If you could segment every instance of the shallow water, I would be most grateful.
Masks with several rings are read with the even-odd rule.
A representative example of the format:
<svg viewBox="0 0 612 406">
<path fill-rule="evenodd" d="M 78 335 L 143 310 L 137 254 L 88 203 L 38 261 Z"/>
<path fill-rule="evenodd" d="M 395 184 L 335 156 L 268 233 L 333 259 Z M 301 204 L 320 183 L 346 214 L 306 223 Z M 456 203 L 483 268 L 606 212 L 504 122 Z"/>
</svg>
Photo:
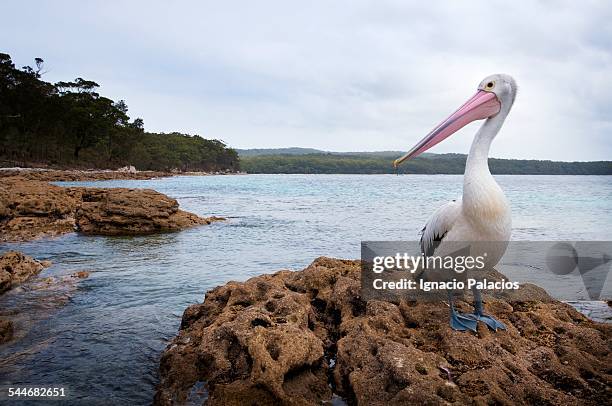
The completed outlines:
<svg viewBox="0 0 612 406">
<path fill-rule="evenodd" d="M 17 249 L 37 258 L 53 260 L 53 265 L 40 276 L 58 276 L 84 270 L 92 274 L 77 285 L 50 290 L 31 289 L 30 284 L 0 297 L 0 314 L 16 313 L 21 339 L 0 347 L 0 385 L 59 385 L 67 387 L 72 400 L 78 399 L 88 403 L 111 403 L 150 404 L 154 391 L 159 357 L 167 342 L 177 331 L 183 310 L 190 304 L 203 301 L 205 291 L 230 280 L 244 280 L 252 276 L 284 268 L 301 269 L 320 255 L 348 258 L 359 258 L 361 240 L 410 240 L 418 238 L 418 231 L 436 207 L 460 195 L 462 177 L 451 175 L 394 176 L 390 175 L 247 175 L 166 178 L 146 181 L 73 182 L 61 184 L 112 187 L 141 187 L 152 188 L 178 199 L 183 209 L 202 215 L 224 216 L 229 220 L 177 233 L 140 237 L 89 237 L 72 234 L 57 238 L 17 244 L 0 244 L 0 250 Z M 510 200 L 513 212 L 513 240 L 612 240 L 612 177 L 580 176 L 497 176 L 498 181 Z"/>
</svg>

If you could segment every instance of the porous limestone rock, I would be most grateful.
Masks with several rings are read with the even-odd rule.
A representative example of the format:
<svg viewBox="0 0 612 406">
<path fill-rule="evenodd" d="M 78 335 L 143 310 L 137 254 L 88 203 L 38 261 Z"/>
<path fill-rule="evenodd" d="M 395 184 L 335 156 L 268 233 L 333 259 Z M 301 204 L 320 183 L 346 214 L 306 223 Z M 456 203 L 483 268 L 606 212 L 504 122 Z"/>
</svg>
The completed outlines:
<svg viewBox="0 0 612 406">
<path fill-rule="evenodd" d="M 79 231 L 86 234 L 115 235 L 130 235 L 179 230 L 202 224 L 206 224 L 223 219 L 215 217 L 204 218 L 179 209 L 177 201 L 161 193 L 148 189 L 61 187 L 44 182 L 18 176 L 16 177 L 0 177 L 0 241 L 24 241 L 46 236 L 54 236 L 70 232 Z"/>
<path fill-rule="evenodd" d="M 163 352 L 160 364 L 160 381 L 155 398 L 155 405 L 168 405 L 200 399 L 194 389 L 206 385 L 209 405 L 312 405 L 327 402 L 339 395 L 350 404 L 377 405 L 398 404 L 607 404 L 610 398 L 612 326 L 591 321 L 570 306 L 553 300 L 525 302 L 485 297 L 487 311 L 506 324 L 507 331 L 492 332 L 480 324 L 477 333 L 453 331 L 448 324 L 449 309 L 445 303 L 364 301 L 360 296 L 360 262 L 320 257 L 304 270 L 297 272 L 284 271 L 252 278 L 243 283 L 231 282 L 207 292 L 204 302 L 186 308 L 178 334 Z M 532 285 L 524 285 L 540 298 L 546 293 Z M 457 306 L 467 312 L 470 308 L 467 303 L 459 302 Z"/>
<path fill-rule="evenodd" d="M 82 192 L 82 202 L 75 214 L 77 230 L 85 234 L 108 235 L 128 235 L 147 234 L 166 231 L 175 231 L 201 224 L 209 224 L 218 218 L 202 218 L 194 214 L 179 210 L 179 205 L 176 200 L 156 191 L 149 189 L 137 189 L 115 188 L 111 189 L 85 188 Z"/>
</svg>

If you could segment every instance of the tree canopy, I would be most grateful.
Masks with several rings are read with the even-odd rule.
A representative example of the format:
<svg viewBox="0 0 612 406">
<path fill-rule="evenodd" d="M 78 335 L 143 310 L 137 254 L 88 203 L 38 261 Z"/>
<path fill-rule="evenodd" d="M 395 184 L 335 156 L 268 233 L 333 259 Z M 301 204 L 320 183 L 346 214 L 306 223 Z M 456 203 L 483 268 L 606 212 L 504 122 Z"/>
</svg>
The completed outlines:
<svg viewBox="0 0 612 406">
<path fill-rule="evenodd" d="M 392 166 L 392 160 L 400 155 L 389 156 L 389 153 L 364 153 L 352 155 L 347 153 L 288 154 L 284 153 L 270 155 L 251 155 L 247 154 L 241 155 L 241 168 L 250 173 L 324 174 L 392 174 L 397 172 Z M 519 160 L 490 158 L 488 163 L 492 174 L 525 174 L 574 175 L 612 175 L 612 162 L 608 161 L 582 162 L 561 162 L 537 160 Z M 460 154 L 424 154 L 416 159 L 407 161 L 398 168 L 398 173 L 407 174 L 464 174 L 466 155 Z"/>
<path fill-rule="evenodd" d="M 124 100 L 115 101 L 98 94 L 99 85 L 94 81 L 78 78 L 72 81 L 61 81 L 54 84 L 42 80 L 44 61 L 40 58 L 35 58 L 35 68 L 28 66 L 17 69 L 8 54 L 0 53 L 0 165 L 26 165 L 43 164 L 65 167 L 84 167 L 111 168 L 131 164 L 142 170 L 239 170 L 237 151 L 227 147 L 222 141 L 205 139 L 200 136 L 176 133 L 163 134 L 145 132 L 142 118 L 131 119 L 128 115 L 128 106 Z"/>
</svg>

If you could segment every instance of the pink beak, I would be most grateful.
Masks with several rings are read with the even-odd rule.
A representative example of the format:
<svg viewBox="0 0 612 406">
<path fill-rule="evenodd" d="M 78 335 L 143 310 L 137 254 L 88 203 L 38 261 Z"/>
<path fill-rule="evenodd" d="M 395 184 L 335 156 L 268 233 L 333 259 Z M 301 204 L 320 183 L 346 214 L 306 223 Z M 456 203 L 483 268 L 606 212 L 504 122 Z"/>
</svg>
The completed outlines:
<svg viewBox="0 0 612 406">
<path fill-rule="evenodd" d="M 473 121 L 488 118 L 498 113 L 501 108 L 501 104 L 494 93 L 481 90 L 477 90 L 479 91 L 466 102 L 456 111 L 445 120 L 439 124 L 407 153 L 393 162 L 394 167 L 396 167 L 406 160 L 416 157 L 434 146 Z"/>
</svg>

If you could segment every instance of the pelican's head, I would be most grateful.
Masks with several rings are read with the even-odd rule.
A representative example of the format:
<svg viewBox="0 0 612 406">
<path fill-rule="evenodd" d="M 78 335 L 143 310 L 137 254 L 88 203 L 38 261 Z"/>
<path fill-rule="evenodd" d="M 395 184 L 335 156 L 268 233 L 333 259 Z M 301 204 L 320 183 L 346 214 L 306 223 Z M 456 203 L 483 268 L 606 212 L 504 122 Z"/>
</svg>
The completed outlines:
<svg viewBox="0 0 612 406">
<path fill-rule="evenodd" d="M 494 93 L 500 103 L 500 109 L 509 110 L 512 106 L 516 97 L 517 87 L 515 80 L 510 75 L 504 74 L 495 74 L 489 76 L 482 80 L 478 87 L 479 91 Z"/>
<path fill-rule="evenodd" d="M 515 99 L 517 87 L 515 81 L 511 76 L 504 74 L 495 74 L 485 78 L 479 85 L 476 93 L 456 111 L 439 124 L 407 153 L 393 162 L 394 167 L 411 158 L 418 156 L 473 121 L 490 118 L 496 115 L 503 110 L 508 113 Z"/>
</svg>

